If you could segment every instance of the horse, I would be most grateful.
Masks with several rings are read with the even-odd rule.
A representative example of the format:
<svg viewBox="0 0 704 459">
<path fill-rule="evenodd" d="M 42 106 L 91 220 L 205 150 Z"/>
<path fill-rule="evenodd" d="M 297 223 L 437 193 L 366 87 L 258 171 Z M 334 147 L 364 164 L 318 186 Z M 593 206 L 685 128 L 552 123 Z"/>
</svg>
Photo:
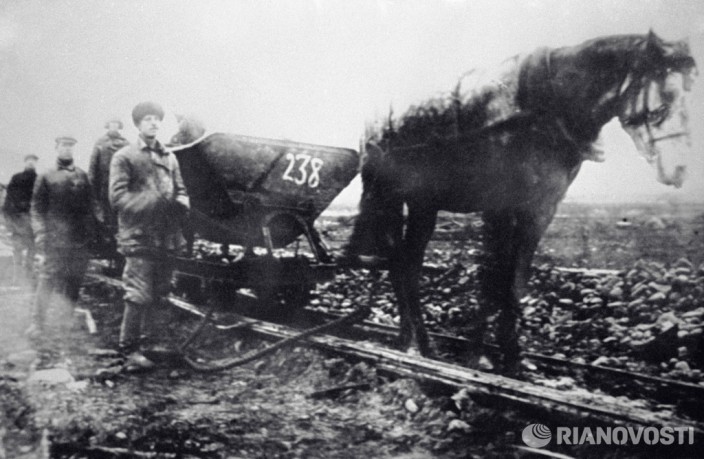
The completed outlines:
<svg viewBox="0 0 704 459">
<path fill-rule="evenodd" d="M 363 266 L 388 268 L 400 313 L 400 346 L 410 352 L 430 355 L 430 342 L 423 322 L 418 283 L 425 249 L 434 230 L 438 212 L 482 213 L 484 250 L 478 274 L 482 307 L 476 337 L 479 341 L 486 332 L 488 316 L 498 312 L 494 337 L 502 353 L 495 366 L 508 372 L 520 370 L 520 349 L 517 326 L 521 314 L 519 298 L 530 275 L 532 256 L 566 192 L 585 160 L 603 160 L 597 141 L 601 128 L 616 116 L 638 150 L 656 170 L 659 182 L 680 188 L 686 175 L 686 163 L 682 160 L 690 146 L 685 99 L 697 72 L 687 42 L 666 42 L 651 31 L 647 34 L 598 37 L 575 46 L 539 49 L 529 54 L 510 58 L 496 72 L 480 75 L 474 71 L 462 76 L 455 89 L 424 101 L 367 128 L 361 146 L 362 193 L 353 232 L 339 260 Z"/>
</svg>

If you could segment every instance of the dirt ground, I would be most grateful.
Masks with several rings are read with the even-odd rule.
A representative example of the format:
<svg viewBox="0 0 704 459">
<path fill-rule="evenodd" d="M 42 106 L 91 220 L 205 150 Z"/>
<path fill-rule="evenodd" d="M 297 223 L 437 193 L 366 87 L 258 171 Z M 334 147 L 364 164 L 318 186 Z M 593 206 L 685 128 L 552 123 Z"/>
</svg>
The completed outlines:
<svg viewBox="0 0 704 459">
<path fill-rule="evenodd" d="M 364 363 L 347 361 L 302 347 L 283 350 L 266 359 L 218 374 L 201 374 L 180 368 L 163 368 L 141 375 L 116 374 L 115 348 L 121 312 L 120 293 L 106 286 L 85 285 L 78 307 L 90 310 L 98 331 L 90 335 L 83 315 L 73 314 L 70 332 L 45 338 L 51 345 L 42 347 L 28 340 L 24 333 L 30 322 L 31 288 L 9 286 L 9 257 L 5 250 L 0 265 L 0 458 L 187 457 L 222 458 L 236 457 L 329 458 L 385 457 L 408 458 L 441 457 L 532 457 L 516 450 L 523 427 L 540 419 L 502 407 L 480 405 L 465 396 L 422 386 L 411 380 L 393 378 Z M 563 205 L 539 249 L 535 264 L 625 269 L 644 259 L 668 264 L 687 256 L 696 266 L 704 261 L 704 208 L 663 204 L 648 207 Z M 439 222 L 437 235 L 428 250 L 428 260 L 438 266 L 475 262 L 477 236 L 480 224 L 475 217 L 445 216 Z M 247 335 L 209 331 L 202 350 L 223 355 L 240 353 L 266 344 Z M 340 272 L 337 281 L 320 287 L 313 297 L 319 306 L 329 299 L 355 301 L 339 288 L 354 283 L 350 273 Z M 336 217 L 319 221 L 323 237 L 335 248 L 349 235 L 349 219 Z M 176 340 L 195 325 L 191 319 L 169 310 L 162 319 L 163 337 Z M 638 457 L 638 452 L 593 449 L 559 451 L 582 457 Z M 391 306 L 389 296 L 378 305 L 381 311 Z"/>
<path fill-rule="evenodd" d="M 141 375 L 112 374 L 114 356 L 108 351 L 115 346 L 120 316 L 119 295 L 111 289 L 97 286 L 84 288 L 79 306 L 91 310 L 98 327 L 98 334 L 89 335 L 82 316 L 76 315 L 69 335 L 52 338 L 48 357 L 43 357 L 43 369 L 33 368 L 47 351 L 37 349 L 23 334 L 30 322 L 31 295 L 14 289 L 5 291 L 0 309 L 4 321 L 0 344 L 0 382 L 1 458 L 163 457 L 318 457 L 322 458 L 393 457 L 500 457 L 512 448 L 516 432 L 528 423 L 510 411 L 496 412 L 463 399 L 455 403 L 449 394 L 438 394 L 435 388 L 423 388 L 413 381 L 381 375 L 364 363 L 349 362 L 304 348 L 287 349 L 259 362 L 218 374 L 200 374 L 177 368 L 163 368 Z M 243 352 L 262 343 L 247 336 L 209 334 L 208 344 L 220 353 Z M 178 325 L 163 325 L 167 335 L 185 332 L 193 323 L 172 311 L 164 320 Z M 325 392 L 343 386 L 352 386 L 348 390 Z"/>
</svg>

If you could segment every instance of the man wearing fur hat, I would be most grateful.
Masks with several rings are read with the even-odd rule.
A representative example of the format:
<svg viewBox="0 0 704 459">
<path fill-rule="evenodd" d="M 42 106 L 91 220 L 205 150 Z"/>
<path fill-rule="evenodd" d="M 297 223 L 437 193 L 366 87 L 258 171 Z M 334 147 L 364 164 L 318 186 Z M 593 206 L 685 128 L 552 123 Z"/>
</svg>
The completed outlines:
<svg viewBox="0 0 704 459">
<path fill-rule="evenodd" d="M 163 304 L 162 299 L 169 291 L 173 267 L 169 256 L 182 250 L 185 242 L 181 233 L 181 226 L 189 209 L 189 199 L 181 175 L 176 157 L 163 146 L 156 138 L 164 116 L 163 108 L 152 102 L 142 102 L 133 109 L 132 118 L 140 134 L 136 143 L 123 148 L 113 155 L 110 168 L 109 200 L 118 217 L 118 228 L 117 241 L 119 251 L 127 258 L 123 273 L 124 297 L 124 311 L 120 334 L 119 343 L 122 353 L 128 356 L 127 370 L 150 369 L 154 364 L 140 352 L 153 341 L 155 331 L 153 326 Z"/>
<path fill-rule="evenodd" d="M 117 118 L 110 118 L 105 125 L 106 133 L 96 141 L 91 155 L 88 175 L 95 198 L 95 215 L 99 225 L 99 230 L 103 240 L 107 243 L 105 248 L 112 252 L 116 249 L 114 236 L 117 232 L 117 218 L 110 205 L 108 196 L 110 163 L 114 153 L 130 143 L 120 134 L 123 127 L 122 121 Z"/>
<path fill-rule="evenodd" d="M 56 138 L 57 163 L 37 177 L 34 186 L 31 203 L 31 221 L 35 239 L 36 256 L 39 266 L 39 276 L 35 301 L 32 330 L 41 336 L 52 294 L 59 294 L 73 306 L 78 299 L 80 285 L 89 260 L 88 248 L 93 238 L 94 221 L 92 197 L 87 175 L 84 171 L 74 165 L 73 150 L 77 140 L 69 135 Z M 63 319 L 70 320 L 70 308 L 64 308 L 59 313 Z"/>
</svg>

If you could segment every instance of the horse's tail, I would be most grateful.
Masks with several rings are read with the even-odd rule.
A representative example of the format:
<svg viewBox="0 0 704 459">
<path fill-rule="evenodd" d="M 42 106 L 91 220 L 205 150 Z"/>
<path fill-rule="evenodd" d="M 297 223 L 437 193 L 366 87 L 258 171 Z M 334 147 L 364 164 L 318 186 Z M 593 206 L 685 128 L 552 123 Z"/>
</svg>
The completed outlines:
<svg viewBox="0 0 704 459">
<path fill-rule="evenodd" d="M 360 167 L 363 186 L 362 195 L 359 206 L 359 213 L 355 221 L 353 232 L 345 249 L 345 255 L 350 258 L 371 257 L 377 260 L 389 259 L 400 243 L 403 229 L 403 201 L 396 190 L 390 173 L 393 167 L 389 162 L 388 154 L 375 143 L 370 141 L 362 141 L 360 147 Z"/>
</svg>

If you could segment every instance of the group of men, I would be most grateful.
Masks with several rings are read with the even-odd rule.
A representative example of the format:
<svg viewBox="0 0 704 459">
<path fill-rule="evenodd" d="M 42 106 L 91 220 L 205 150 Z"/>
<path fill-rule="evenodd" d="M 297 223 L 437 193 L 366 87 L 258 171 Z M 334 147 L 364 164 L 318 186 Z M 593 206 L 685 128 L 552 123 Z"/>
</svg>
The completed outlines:
<svg viewBox="0 0 704 459">
<path fill-rule="evenodd" d="M 56 163 L 38 176 L 35 171 L 36 155 L 25 156 L 25 170 L 14 176 L 8 186 L 4 210 L 7 225 L 12 233 L 15 275 L 22 270 L 28 273 L 33 258 L 38 274 L 32 324 L 28 334 L 43 337 L 49 308 L 62 302 L 74 306 L 78 299 L 81 282 L 87 268 L 92 243 L 98 238 L 103 242 L 112 240 L 124 260 L 123 279 L 124 291 L 124 310 L 119 339 L 120 352 L 126 356 L 126 369 L 131 370 L 147 369 L 155 365 L 142 354 L 144 348 L 154 345 L 154 323 L 163 299 L 169 290 L 172 272 L 170 255 L 183 250 L 185 243 L 181 229 L 189 210 L 189 200 L 176 157 L 156 138 L 164 116 L 163 108 L 154 102 L 142 102 L 133 108 L 132 119 L 139 132 L 137 143 L 131 144 L 121 136 L 122 123 L 116 119 L 107 121 L 107 134 L 98 140 L 92 153 L 89 174 L 74 165 L 73 152 L 77 140 L 69 135 L 56 138 Z"/>
</svg>

